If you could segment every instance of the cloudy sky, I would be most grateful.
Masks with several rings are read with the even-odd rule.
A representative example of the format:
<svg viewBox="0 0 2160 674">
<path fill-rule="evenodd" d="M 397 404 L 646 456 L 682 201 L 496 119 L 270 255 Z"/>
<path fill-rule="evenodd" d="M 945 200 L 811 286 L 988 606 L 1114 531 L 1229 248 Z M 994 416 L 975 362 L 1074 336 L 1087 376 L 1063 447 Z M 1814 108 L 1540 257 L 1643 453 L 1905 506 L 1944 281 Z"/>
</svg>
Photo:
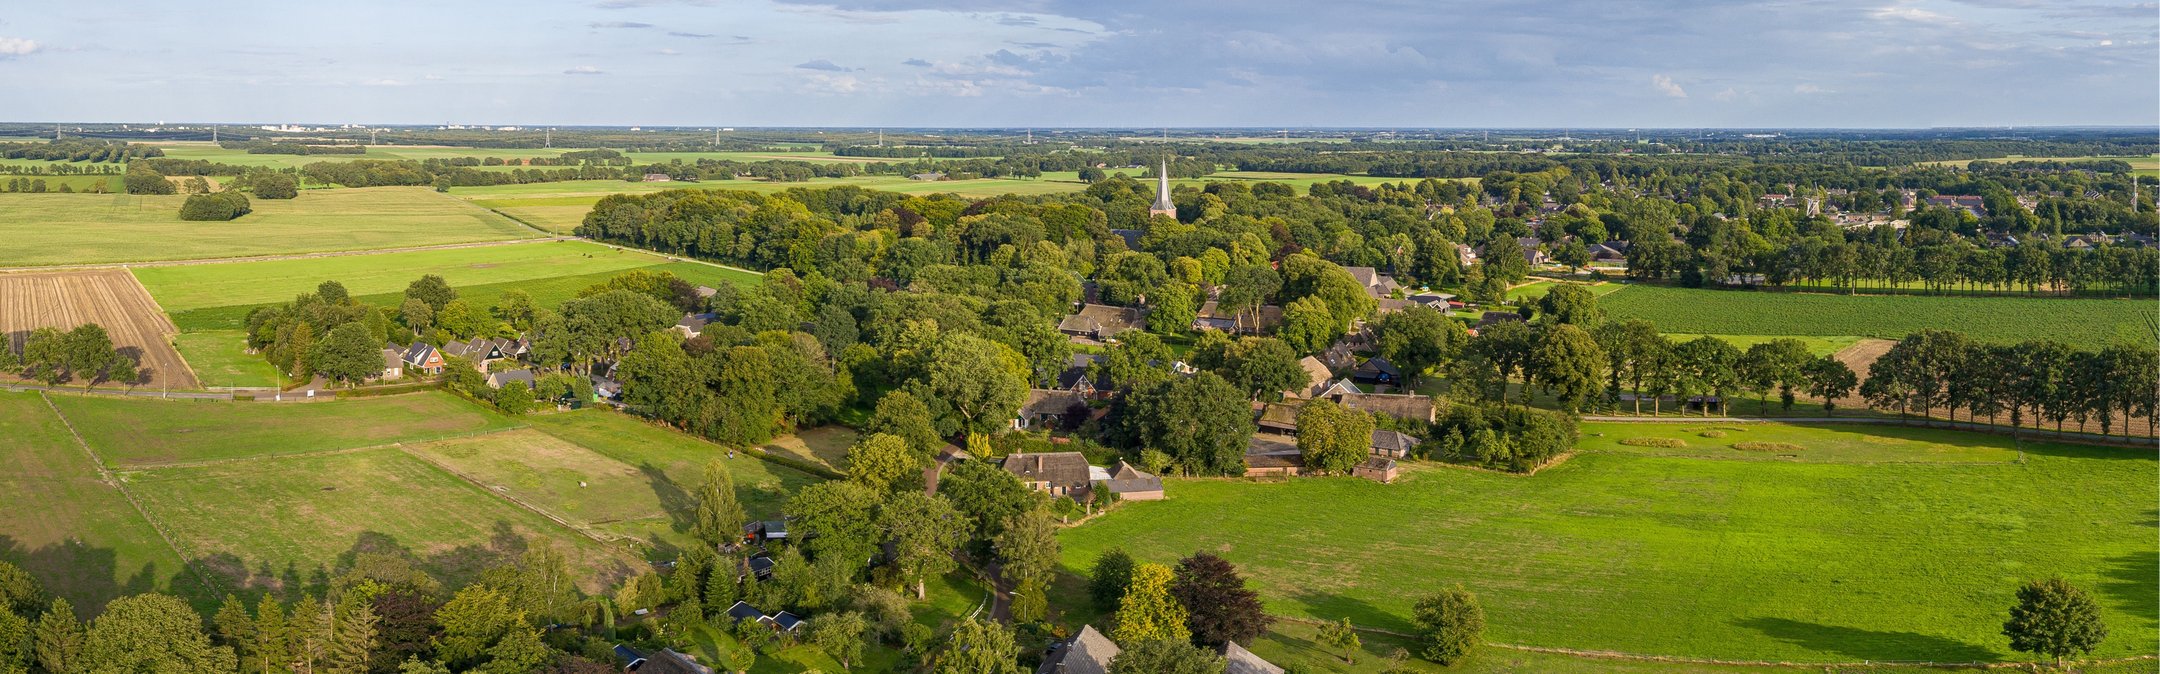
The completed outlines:
<svg viewBox="0 0 2160 674">
<path fill-rule="evenodd" d="M 0 117 L 12 121 L 155 121 L 794 126 L 935 126 L 1894 127 L 2160 123 L 2160 4 L 2150 0 L 1528 0 L 1470 3 L 1411 0 L 1182 2 L 1175 0 L 432 0 L 363 3 L 248 2 L 128 12 L 110 3 L 38 3 L 36 12 L 0 10 Z"/>
</svg>

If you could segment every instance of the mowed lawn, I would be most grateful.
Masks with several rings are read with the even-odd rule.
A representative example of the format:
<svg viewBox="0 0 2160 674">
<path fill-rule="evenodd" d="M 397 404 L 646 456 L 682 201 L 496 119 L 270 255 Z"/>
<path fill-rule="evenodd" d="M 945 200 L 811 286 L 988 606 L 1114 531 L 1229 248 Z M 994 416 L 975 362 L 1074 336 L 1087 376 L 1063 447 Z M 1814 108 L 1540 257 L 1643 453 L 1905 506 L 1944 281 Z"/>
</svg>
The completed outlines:
<svg viewBox="0 0 2160 674">
<path fill-rule="evenodd" d="M 219 330 L 203 332 L 186 332 L 173 336 L 176 348 L 203 387 L 276 387 L 282 385 L 282 377 L 262 354 L 246 353 L 246 333 L 242 330 Z"/>
<path fill-rule="evenodd" d="M 202 462 L 315 452 L 440 439 L 451 436 L 502 430 L 518 426 L 519 422 L 443 392 L 425 393 L 310 403 L 230 402 L 82 396 L 54 396 L 53 401 L 92 447 L 113 467 Z"/>
<path fill-rule="evenodd" d="M 125 595 L 151 591 L 189 592 L 199 586 L 181 560 L 117 488 L 102 481 L 95 465 L 70 436 L 59 418 L 36 393 L 0 392 L 0 558 L 27 570 L 47 593 L 66 598 L 85 616 L 97 614 L 107 601 Z"/>
<path fill-rule="evenodd" d="M 538 233 L 490 211 L 422 187 L 384 187 L 360 189 L 310 190 L 291 200 L 252 199 L 252 213 L 230 222 L 188 222 L 177 218 L 184 196 L 138 196 L 119 194 L 0 194 L 0 239 L 10 243 L 0 249 L 0 265 L 43 265 L 195 259 L 374 249 L 534 238 Z"/>
<path fill-rule="evenodd" d="M 1132 503 L 1061 535 L 1066 570 L 1082 574 L 1102 550 L 1122 546 L 1145 561 L 1169 562 L 1200 549 L 1221 554 L 1245 570 L 1274 613 L 1407 630 L 1411 604 L 1419 595 L 1460 582 L 1479 594 L 1486 608 L 1489 639 L 1505 643 L 1691 657 L 1836 662 L 1868 660 L 1990 661 L 2016 658 L 1998 632 L 2018 582 L 2057 573 L 2096 594 L 2112 633 L 2099 656 L 2146 654 L 2159 634 L 2152 580 L 2160 566 L 2153 542 L 2160 473 L 2150 452 L 2023 443 L 2024 463 L 1995 439 L 1945 431 L 1923 435 L 1885 431 L 1892 445 L 1879 454 L 1866 451 L 1865 428 L 1750 427 L 1740 435 L 1780 437 L 1820 460 L 1728 461 L 1616 451 L 1585 453 L 1528 477 L 1418 464 L 1393 486 L 1346 478 L 1316 478 L 1269 484 L 1234 480 L 1172 480 L 1167 501 Z M 1628 425 L 1630 434 L 1666 432 Z M 1972 450 L 1938 448 L 1942 444 L 1981 446 Z"/>
<path fill-rule="evenodd" d="M 595 408 L 564 413 L 530 416 L 525 419 L 534 429 L 589 449 L 635 469 L 649 480 L 648 489 L 661 493 L 663 504 L 675 500 L 674 489 L 686 495 L 704 483 L 703 467 L 715 458 L 724 462 L 736 485 L 737 497 L 748 515 L 755 519 L 777 519 L 789 493 L 822 479 L 809 474 L 738 452 L 731 460 L 723 447 L 686 434 L 649 424 L 624 414 Z M 662 478 L 664 483 L 649 479 Z"/>
<path fill-rule="evenodd" d="M 1985 342 L 2012 343 L 2032 339 L 2052 339 L 2089 349 L 2114 340 L 2151 339 L 2147 322 L 2160 314 L 2160 306 L 2149 299 L 2090 299 L 2011 297 L 1944 297 L 1888 295 L 1847 295 L 1695 289 L 1653 285 L 1632 285 L 1601 298 L 1599 303 L 1609 317 L 1647 319 L 1665 332 L 1749 335 L 1854 336 L 1896 339 L 1925 328 L 1952 330 Z"/>
<path fill-rule="evenodd" d="M 603 591 L 637 562 L 630 555 L 586 538 L 483 490 L 393 446 L 349 452 L 267 457 L 242 462 L 125 472 L 131 490 L 165 521 L 179 539 L 229 585 L 274 587 L 336 568 L 343 555 L 360 550 L 403 550 L 421 559 L 421 566 L 453 585 L 472 580 L 485 568 L 509 562 L 529 546 L 550 545 L 570 561 L 586 591 Z"/>
</svg>

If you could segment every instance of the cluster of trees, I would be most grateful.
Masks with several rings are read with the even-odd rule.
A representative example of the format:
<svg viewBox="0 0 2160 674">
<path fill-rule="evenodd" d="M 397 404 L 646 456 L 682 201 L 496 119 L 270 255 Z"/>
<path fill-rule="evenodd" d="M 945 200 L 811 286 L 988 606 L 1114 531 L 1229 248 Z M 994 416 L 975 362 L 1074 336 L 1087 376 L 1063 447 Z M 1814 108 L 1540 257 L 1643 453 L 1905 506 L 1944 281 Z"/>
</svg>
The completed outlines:
<svg viewBox="0 0 2160 674">
<path fill-rule="evenodd" d="M 23 377 L 52 385 L 79 379 L 88 384 L 104 382 L 134 383 L 138 382 L 138 356 L 133 349 L 115 349 L 107 330 L 95 323 L 85 323 L 65 331 L 50 326 L 31 330 L 16 351 L 11 343 L 0 343 L 0 364 Z"/>
<path fill-rule="evenodd" d="M 72 193 L 76 191 L 70 183 L 61 182 L 56 189 L 50 189 L 47 181 L 41 178 L 32 178 L 16 176 L 8 179 L 4 185 L 4 191 L 12 193 L 45 193 L 49 191 L 60 193 Z M 106 180 L 98 180 L 91 183 L 84 191 L 95 193 L 102 193 L 106 191 Z"/>
<path fill-rule="evenodd" d="M 251 212 L 251 205 L 245 194 L 235 190 L 228 190 L 219 192 L 202 192 L 191 194 L 184 202 L 179 212 L 179 219 L 186 221 L 229 221 Z"/>
<path fill-rule="evenodd" d="M 163 151 L 155 146 L 130 144 L 126 142 L 73 138 L 36 142 L 0 142 L 0 158 L 64 162 L 119 163 L 137 159 L 163 156 Z"/>
<path fill-rule="evenodd" d="M 174 194 L 177 190 L 176 186 L 162 173 L 152 168 L 145 162 L 131 162 L 123 179 L 124 190 L 127 194 L 150 195 L 165 195 Z"/>
<path fill-rule="evenodd" d="M 241 141 L 220 141 L 220 146 L 224 149 L 241 149 L 250 154 L 320 155 L 327 154 L 365 154 L 368 148 L 364 145 L 317 145 L 275 141 L 263 139 L 253 139 Z"/>
<path fill-rule="evenodd" d="M 2052 422 L 2059 432 L 2066 421 L 2097 422 L 2103 434 L 2111 433 L 2116 422 L 2122 422 L 2125 436 L 2130 435 L 2129 419 L 2152 419 L 2160 396 L 2160 381 L 2155 381 L 2160 359 L 2152 344 L 2113 344 L 2094 351 L 2080 350 L 2056 341 L 2031 341 L 2014 345 L 1979 343 L 1951 331 L 1923 330 L 1901 340 L 1873 363 L 1859 393 L 1875 407 L 1932 416 L 1936 410 L 1945 410 L 1953 421 L 1960 409 L 1973 421 L 1985 416 L 1990 424 L 2003 415 L 2014 428 L 2029 422 Z"/>
</svg>

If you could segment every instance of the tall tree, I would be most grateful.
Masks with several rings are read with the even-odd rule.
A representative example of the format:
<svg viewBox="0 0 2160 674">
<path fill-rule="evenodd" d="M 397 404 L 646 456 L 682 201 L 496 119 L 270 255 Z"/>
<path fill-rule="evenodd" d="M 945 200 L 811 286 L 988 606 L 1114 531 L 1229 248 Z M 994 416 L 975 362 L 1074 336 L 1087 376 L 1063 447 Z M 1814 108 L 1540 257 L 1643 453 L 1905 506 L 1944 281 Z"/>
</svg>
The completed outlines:
<svg viewBox="0 0 2160 674">
<path fill-rule="evenodd" d="M 71 605 L 65 598 L 55 598 L 52 603 L 39 618 L 33 629 L 33 648 L 38 663 L 45 671 L 54 673 L 75 671 L 83 664 L 84 634 Z"/>
<path fill-rule="evenodd" d="M 1096 607 L 1106 613 L 1115 614 L 1120 601 L 1129 588 L 1135 562 L 1131 556 L 1120 548 L 1113 548 L 1100 554 L 1090 571 L 1090 595 Z"/>
<path fill-rule="evenodd" d="M 892 494 L 880 508 L 880 522 L 884 529 L 884 538 L 893 545 L 894 565 L 902 582 L 913 586 L 917 600 L 926 598 L 926 579 L 949 572 L 957 565 L 951 553 L 966 540 L 969 528 L 965 518 L 944 495 L 926 495 L 917 489 Z"/>
<path fill-rule="evenodd" d="M 1169 454 L 1184 473 L 1200 475 L 1242 474 L 1244 450 L 1256 426 L 1245 393 L 1212 372 L 1202 372 L 1196 376 L 1161 382 L 1132 392 L 1120 400 L 1113 422 L 1127 446 L 1155 448 Z"/>
<path fill-rule="evenodd" d="M 1108 674 L 1224 674 L 1227 664 L 1223 656 L 1181 641 L 1165 640 L 1153 640 L 1128 644 L 1109 662 Z"/>
<path fill-rule="evenodd" d="M 875 510 L 881 500 L 879 494 L 859 484 L 843 481 L 831 481 L 810 485 L 798 491 L 785 505 L 784 511 L 791 522 L 791 535 L 803 538 L 801 546 L 820 559 L 828 557 L 845 560 L 856 569 L 867 563 L 878 544 Z"/>
<path fill-rule="evenodd" d="M 2017 591 L 2018 604 L 2010 609 L 2010 619 L 2003 624 L 2003 634 L 2009 637 L 2012 649 L 2055 658 L 2059 669 L 2065 657 L 2075 652 L 2090 653 L 2106 638 L 2107 628 L 2100 618 L 2100 606 L 2086 593 L 2058 576 L 2042 580 L 2029 581 Z"/>
<path fill-rule="evenodd" d="M 1245 580 L 1231 563 L 1210 553 L 1200 552 L 1179 561 L 1170 589 L 1171 596 L 1190 611 L 1186 622 L 1195 643 L 1218 649 L 1231 642 L 1248 643 L 1266 630 L 1274 619 L 1267 615 L 1256 591 L 1247 588 Z"/>
<path fill-rule="evenodd" d="M 1059 551 L 1056 535 L 1057 526 L 1054 516 L 1044 509 L 1036 508 L 1012 517 L 994 541 L 994 549 L 1000 562 L 1001 574 L 1006 580 L 1017 583 L 1031 580 L 1046 584 L 1054 577 Z"/>
<path fill-rule="evenodd" d="M 1832 356 L 1824 356 L 1809 363 L 1806 373 L 1808 383 L 1807 394 L 1821 400 L 1826 415 L 1832 414 L 1836 406 L 1836 401 L 1851 394 L 1857 385 L 1857 375 L 1846 365 Z"/>
<path fill-rule="evenodd" d="M 457 291 L 449 286 L 443 277 L 433 274 L 427 274 L 410 283 L 404 293 L 405 298 L 419 300 L 428 306 L 433 312 L 440 312 L 452 301 L 458 297 Z"/>
<path fill-rule="evenodd" d="M 1469 656 L 1483 641 L 1484 615 L 1476 596 L 1458 584 L 1433 595 L 1420 599 L 1413 608 L 1413 620 L 1416 624 L 1420 657 L 1449 667 Z"/>
<path fill-rule="evenodd" d="M 1377 322 L 1375 332 L 1379 354 L 1400 369 L 1413 388 L 1427 371 L 1442 367 L 1458 355 L 1469 340 L 1467 331 L 1460 322 L 1449 319 L 1438 310 L 1420 306 L 1415 306 L 1403 311 L 1386 315 Z"/>
<path fill-rule="evenodd" d="M 709 546 L 720 546 L 737 540 L 743 535 L 747 517 L 736 497 L 732 474 L 722 460 L 708 460 L 704 470 L 704 481 L 696 492 L 697 503 L 694 515 L 693 534 Z"/>
<path fill-rule="evenodd" d="M 1024 402 L 1027 393 L 1028 369 L 1024 359 L 1010 348 L 964 332 L 948 332 L 941 336 L 930 352 L 926 370 L 912 385 L 911 390 L 931 408 L 936 426 L 941 433 L 988 432 L 1004 425 Z"/>
<path fill-rule="evenodd" d="M 847 472 L 850 479 L 880 493 L 896 490 L 915 490 L 921 487 L 924 457 L 908 445 L 907 441 L 897 436 L 877 433 L 868 435 L 849 448 L 847 455 Z"/>
<path fill-rule="evenodd" d="M 1531 380 L 1558 399 L 1561 407 L 1571 413 L 1578 411 L 1586 401 L 1596 394 L 1605 383 L 1601 373 L 1606 364 L 1605 354 L 1595 339 L 1577 325 L 1557 322 L 1539 331 L 1530 359 Z"/>
<path fill-rule="evenodd" d="M 1018 663 L 1019 648 L 1011 632 L 995 621 L 965 618 L 958 623 L 935 658 L 931 670 L 933 674 L 1021 674 L 1022 670 Z"/>
<path fill-rule="evenodd" d="M 1329 400 L 1322 399 L 1308 402 L 1299 411 L 1297 417 L 1297 442 L 1306 466 L 1334 474 L 1348 474 L 1369 455 L 1374 422 L 1371 416 L 1361 411 L 1349 409 Z"/>
<path fill-rule="evenodd" d="M 213 646 L 204 632 L 200 616 L 181 599 L 163 594 L 140 594 L 116 599 L 108 603 L 101 614 L 89 624 L 83 642 L 83 671 L 176 672 L 227 672 L 236 669 L 235 656 L 229 648 Z"/>
<path fill-rule="evenodd" d="M 1160 564 L 1144 563 L 1134 567 L 1131 582 L 1114 617 L 1114 625 L 1108 635 L 1113 641 L 1127 643 L 1157 640 L 1189 641 L 1192 635 L 1186 625 L 1187 609 L 1170 594 L 1169 587 L 1174 578 L 1172 568 Z"/>
<path fill-rule="evenodd" d="M 822 616 L 811 625 L 809 641 L 841 664 L 843 670 L 849 670 L 853 664 L 859 661 L 866 645 L 865 636 L 867 624 L 862 613 L 854 611 L 846 611 Z"/>
<path fill-rule="evenodd" d="M 879 398 L 863 432 L 873 434 L 886 434 L 902 438 L 919 456 L 928 457 L 935 455 L 944 442 L 934 427 L 929 410 L 920 399 L 905 391 L 892 391 Z"/>
<path fill-rule="evenodd" d="M 1569 324 L 1587 327 L 1599 323 L 1602 319 L 1602 313 L 1597 304 L 1597 297 L 1587 286 L 1570 283 L 1561 283 L 1555 285 L 1537 301 L 1539 320 L 1548 324 Z"/>
</svg>

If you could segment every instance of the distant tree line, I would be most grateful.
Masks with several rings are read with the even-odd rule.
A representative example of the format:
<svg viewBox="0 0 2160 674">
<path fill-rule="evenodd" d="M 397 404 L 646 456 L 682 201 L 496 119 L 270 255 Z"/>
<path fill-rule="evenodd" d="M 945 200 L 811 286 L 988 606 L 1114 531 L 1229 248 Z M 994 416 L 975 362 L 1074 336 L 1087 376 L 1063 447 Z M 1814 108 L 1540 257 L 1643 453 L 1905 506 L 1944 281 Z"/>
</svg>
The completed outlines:
<svg viewBox="0 0 2160 674">
<path fill-rule="evenodd" d="M 120 163 L 138 159 L 163 156 L 162 150 L 153 146 L 132 144 L 124 142 L 74 138 L 36 142 L 0 142 L 0 158 L 37 160 L 63 162 Z"/>
<path fill-rule="evenodd" d="M 365 154 L 368 146 L 353 144 L 326 145 L 283 142 L 258 139 L 237 141 L 222 141 L 218 144 L 224 149 L 240 149 L 252 154 L 316 155 L 339 154 Z"/>
</svg>

